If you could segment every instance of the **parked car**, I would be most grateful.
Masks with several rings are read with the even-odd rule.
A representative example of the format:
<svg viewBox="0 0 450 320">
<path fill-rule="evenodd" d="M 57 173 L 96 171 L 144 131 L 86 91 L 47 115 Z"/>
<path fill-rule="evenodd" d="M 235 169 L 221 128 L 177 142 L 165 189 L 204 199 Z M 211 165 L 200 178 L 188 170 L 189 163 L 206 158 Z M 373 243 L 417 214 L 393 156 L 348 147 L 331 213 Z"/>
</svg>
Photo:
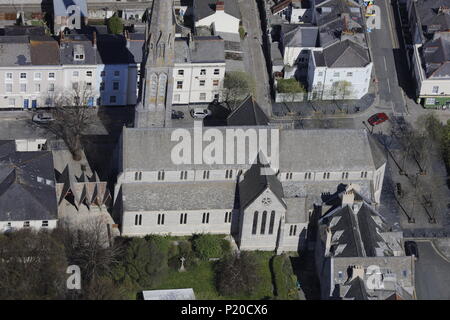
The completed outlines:
<svg viewBox="0 0 450 320">
<path fill-rule="evenodd" d="M 405 241 L 404 248 L 405 246 L 405 253 L 407 256 L 411 256 L 414 255 L 417 260 L 419 258 L 419 254 L 418 249 L 416 242 L 412 241 Z"/>
<path fill-rule="evenodd" d="M 174 119 L 183 119 L 184 117 L 184 113 L 182 111 L 178 111 L 172 110 L 172 113 L 171 118 Z"/>
<path fill-rule="evenodd" d="M 34 115 L 33 114 L 32 120 L 33 122 L 41 124 L 47 124 L 54 120 L 53 115 L 52 117 L 51 113 L 38 113 Z"/>
<path fill-rule="evenodd" d="M 195 108 L 191 110 L 191 115 L 193 118 L 202 119 L 203 119 L 208 116 L 211 115 L 211 111 L 207 109 L 199 108 Z"/>
<path fill-rule="evenodd" d="M 368 123 L 373 126 L 380 124 L 384 122 L 390 118 L 384 113 L 378 113 L 373 115 L 368 119 Z"/>
</svg>

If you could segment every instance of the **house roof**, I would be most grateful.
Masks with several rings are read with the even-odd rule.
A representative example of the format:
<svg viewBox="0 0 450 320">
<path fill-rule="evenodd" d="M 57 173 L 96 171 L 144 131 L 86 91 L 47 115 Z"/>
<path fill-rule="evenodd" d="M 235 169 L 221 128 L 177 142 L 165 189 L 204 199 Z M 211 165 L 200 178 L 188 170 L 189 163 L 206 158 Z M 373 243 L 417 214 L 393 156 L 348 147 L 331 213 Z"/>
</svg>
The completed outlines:
<svg viewBox="0 0 450 320">
<path fill-rule="evenodd" d="M 28 36 L 0 36 L 0 55 L 1 57 L 0 62 L 0 66 L 20 66 L 31 65 L 31 59 L 30 46 Z"/>
<path fill-rule="evenodd" d="M 339 42 L 328 47 L 323 50 L 324 61 L 326 66 L 329 67 L 343 68 L 350 67 L 364 67 L 371 62 L 370 61 L 368 49 L 364 48 L 350 40 L 349 39 Z"/>
<path fill-rule="evenodd" d="M 319 45 L 318 31 L 318 27 L 312 26 L 306 26 L 285 24 L 282 27 L 282 32 L 284 35 L 283 42 L 285 47 L 318 47 Z"/>
<path fill-rule="evenodd" d="M 265 113 L 260 107 L 252 96 L 248 96 L 227 118 L 227 124 L 231 126 L 238 126 L 245 125 L 243 126 L 262 125 L 269 125 L 269 120 Z"/>
<path fill-rule="evenodd" d="M 348 289 L 343 298 L 345 299 L 352 300 L 368 300 L 368 294 L 365 287 L 364 280 L 359 277 L 357 277 L 351 281 L 347 284 L 349 288 Z"/>
<path fill-rule="evenodd" d="M 187 37 L 175 39 L 175 63 L 225 63 L 225 48 L 224 41 L 221 37 L 215 36 L 197 36 L 193 38 L 193 43 L 191 43 Z"/>
<path fill-rule="evenodd" d="M 228 14 L 240 19 L 239 7 L 237 4 L 236 0 L 194 0 L 193 6 L 195 21 L 198 21 L 215 13 L 216 3 L 220 1 L 224 3 L 224 11 Z"/>
<path fill-rule="evenodd" d="M 0 221 L 56 220 L 58 211 L 55 184 L 55 179 L 52 154 L 48 151 L 26 152 L 16 152 L 11 143 L 1 143 L 0 148 Z"/>
<path fill-rule="evenodd" d="M 63 40 L 60 41 L 60 60 L 61 64 L 70 65 L 94 65 L 100 63 L 100 57 L 97 49 L 93 47 L 92 41 L 87 35 L 83 35 L 66 35 Z M 74 51 L 78 50 L 84 54 L 84 60 L 74 60 Z"/>
<path fill-rule="evenodd" d="M 39 37 L 35 37 L 30 39 L 31 56 L 31 60 L 33 65 L 60 65 L 59 46 L 57 41 L 50 37 L 46 36 L 41 36 Z"/>
<path fill-rule="evenodd" d="M 450 32 L 440 32 L 435 34 L 434 39 L 427 42 L 422 46 L 421 50 L 423 58 L 423 62 L 426 76 L 431 79 L 435 79 L 450 78 Z"/>
<path fill-rule="evenodd" d="M 136 39 L 135 40 L 136 36 L 128 40 L 129 47 L 127 47 L 127 39 L 122 35 L 104 34 L 97 35 L 97 48 L 101 63 L 106 64 L 134 64 L 142 62 L 144 40 Z"/>
<path fill-rule="evenodd" d="M 324 1 L 316 1 L 315 10 L 316 10 L 317 24 L 318 26 L 322 26 L 332 22 L 340 19 L 344 14 L 348 14 L 351 20 L 356 21 L 362 26 L 362 19 L 359 4 L 351 0 L 326 0 Z"/>
</svg>

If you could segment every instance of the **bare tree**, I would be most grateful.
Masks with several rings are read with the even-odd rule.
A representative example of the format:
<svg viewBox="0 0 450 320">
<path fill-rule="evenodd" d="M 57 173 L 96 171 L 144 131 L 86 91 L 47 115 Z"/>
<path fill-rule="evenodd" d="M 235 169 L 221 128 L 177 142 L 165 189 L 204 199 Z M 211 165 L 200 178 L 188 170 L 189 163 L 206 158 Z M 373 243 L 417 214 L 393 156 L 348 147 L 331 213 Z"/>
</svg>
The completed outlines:
<svg viewBox="0 0 450 320">
<path fill-rule="evenodd" d="M 90 107 L 94 105 L 94 94 L 90 85 L 86 83 L 82 82 L 80 83 L 74 83 L 72 90 L 55 92 L 48 97 L 49 104 L 53 109 L 53 114 L 54 120 L 48 125 L 48 129 L 64 141 L 72 154 L 74 160 L 80 160 L 82 148 L 81 141 L 82 136 L 92 123 L 93 111 Z"/>
<path fill-rule="evenodd" d="M 254 92 L 254 83 L 249 75 L 244 72 L 238 71 L 234 71 L 232 72 L 226 72 L 224 80 L 224 86 L 222 92 L 222 98 L 230 110 L 233 111 L 248 95 L 252 95 Z"/>
</svg>

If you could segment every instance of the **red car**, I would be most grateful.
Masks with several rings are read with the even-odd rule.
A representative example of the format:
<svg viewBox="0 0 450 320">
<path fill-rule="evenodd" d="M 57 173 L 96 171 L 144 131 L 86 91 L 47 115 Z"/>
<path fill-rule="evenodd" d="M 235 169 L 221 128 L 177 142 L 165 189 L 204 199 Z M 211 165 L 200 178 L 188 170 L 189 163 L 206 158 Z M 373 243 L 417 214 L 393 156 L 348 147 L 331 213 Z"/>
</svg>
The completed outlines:
<svg viewBox="0 0 450 320">
<path fill-rule="evenodd" d="M 368 123 L 373 126 L 380 124 L 384 122 L 389 119 L 388 116 L 384 113 L 378 113 L 373 115 L 368 119 Z"/>
</svg>

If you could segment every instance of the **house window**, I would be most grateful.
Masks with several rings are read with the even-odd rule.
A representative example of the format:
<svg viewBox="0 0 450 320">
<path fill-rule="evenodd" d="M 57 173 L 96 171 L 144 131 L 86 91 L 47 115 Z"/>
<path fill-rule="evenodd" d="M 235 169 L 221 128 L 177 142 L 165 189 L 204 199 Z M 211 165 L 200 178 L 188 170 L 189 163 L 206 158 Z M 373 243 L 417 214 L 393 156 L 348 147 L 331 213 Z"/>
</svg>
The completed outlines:
<svg viewBox="0 0 450 320">
<path fill-rule="evenodd" d="M 12 80 L 13 78 L 13 74 L 9 72 L 5 74 L 6 81 L 7 80 Z"/>
<path fill-rule="evenodd" d="M 182 89 L 183 87 L 183 81 L 177 81 L 177 89 Z"/>
<path fill-rule="evenodd" d="M 7 82 L 5 90 L 7 93 L 11 93 L 12 91 L 12 84 L 8 83 Z"/>
<path fill-rule="evenodd" d="M 101 75 L 100 73 L 101 77 L 105 77 L 106 73 L 105 71 L 101 71 Z"/>
<path fill-rule="evenodd" d="M 35 92 L 40 92 L 41 88 L 40 84 L 35 84 Z"/>
<path fill-rule="evenodd" d="M 158 174 L 158 180 L 161 181 L 165 179 L 165 172 L 163 171 L 159 171 Z"/>
<path fill-rule="evenodd" d="M 318 72 L 318 76 L 323 76 L 323 72 Z"/>
<path fill-rule="evenodd" d="M 338 72 L 334 72 L 333 77 L 339 77 L 340 75 L 340 73 Z"/>
<path fill-rule="evenodd" d="M 209 179 L 210 175 L 210 174 L 209 170 L 205 170 L 204 172 L 203 170 L 203 179 L 205 180 Z"/>
<path fill-rule="evenodd" d="M 268 233 L 269 235 L 273 234 L 274 225 L 275 219 L 275 211 L 271 211 L 271 214 L 269 224 L 269 228 Z"/>
<path fill-rule="evenodd" d="M 114 71 L 114 76 L 116 77 L 120 76 L 120 71 Z"/>
<path fill-rule="evenodd" d="M 31 227 L 30 226 L 30 222 L 28 221 L 24 221 L 23 226 L 25 228 Z"/>
<path fill-rule="evenodd" d="M 206 100 L 206 93 L 200 93 L 199 98 L 199 100 L 203 101 Z"/>
<path fill-rule="evenodd" d="M 179 75 L 183 76 L 184 74 L 184 70 L 180 69 L 179 71 L 178 69 L 178 75 Z"/>
<path fill-rule="evenodd" d="M 187 224 L 187 213 L 181 213 L 180 216 L 180 224 Z"/>
<path fill-rule="evenodd" d="M 77 71 L 73 71 L 73 77 L 78 77 L 79 76 L 79 72 Z"/>
<path fill-rule="evenodd" d="M 48 79 L 50 79 L 54 80 L 55 78 L 55 73 L 51 72 L 49 73 L 48 74 Z"/>
<path fill-rule="evenodd" d="M 105 89 L 105 82 L 102 81 L 100 84 L 100 91 L 104 91 Z"/>
<path fill-rule="evenodd" d="M 231 168 L 230 170 L 226 170 L 226 173 L 225 178 L 227 179 L 231 179 L 233 176 L 233 171 Z"/>
<path fill-rule="evenodd" d="M 220 73 L 220 69 L 214 69 L 214 75 L 219 75 Z"/>
<path fill-rule="evenodd" d="M 311 178 L 311 174 L 312 176 L 311 172 L 307 172 L 306 174 L 305 172 L 305 176 L 304 179 L 306 180 L 310 180 Z"/>
<path fill-rule="evenodd" d="M 261 227 L 260 232 L 261 234 L 265 234 L 266 221 L 267 217 L 267 211 L 263 211 L 261 223 Z"/>
<path fill-rule="evenodd" d="M 136 214 L 135 217 L 135 225 L 142 225 L 142 214 Z"/>
<path fill-rule="evenodd" d="M 199 86 L 205 86 L 205 80 L 200 80 L 199 82 Z"/>
<path fill-rule="evenodd" d="M 361 172 L 361 178 L 367 178 L 367 173 L 368 172 L 365 171 Z"/>
<path fill-rule="evenodd" d="M 347 76 L 349 77 L 353 76 L 353 73 L 351 72 L 347 72 Z"/>
<path fill-rule="evenodd" d="M 175 94 L 174 97 L 174 102 L 180 102 L 180 94 Z"/>
<path fill-rule="evenodd" d="M 213 80 L 213 86 L 219 86 L 219 80 Z"/>
<path fill-rule="evenodd" d="M 187 180 L 187 171 L 181 171 L 180 174 L 180 180 Z"/>
<path fill-rule="evenodd" d="M 74 90 L 78 90 L 78 83 L 77 82 L 73 82 L 72 85 L 72 89 Z"/>
<path fill-rule="evenodd" d="M 135 172 L 135 181 L 141 181 L 142 179 L 142 172 Z"/>
<path fill-rule="evenodd" d="M 27 78 L 27 74 L 25 73 L 20 73 L 20 79 L 26 79 Z"/>
<path fill-rule="evenodd" d="M 49 223 L 48 225 L 48 221 L 42 221 L 42 227 L 48 227 Z"/>
<path fill-rule="evenodd" d="M 116 96 L 110 96 L 110 103 L 116 103 Z"/>
<path fill-rule="evenodd" d="M 258 211 L 256 211 L 254 212 L 253 221 L 252 230 L 252 234 L 255 235 L 257 230 L 258 216 Z"/>
<path fill-rule="evenodd" d="M 27 87 L 26 84 L 20 84 L 20 92 L 26 92 L 27 91 Z"/>
<path fill-rule="evenodd" d="M 206 69 L 201 69 L 200 71 L 200 75 L 206 75 Z"/>
<path fill-rule="evenodd" d="M 74 60 L 84 60 L 84 54 L 75 54 L 74 56 Z"/>
<path fill-rule="evenodd" d="M 40 72 L 36 72 L 35 74 L 34 72 L 34 79 L 37 80 L 41 80 L 42 75 L 41 74 Z"/>
<path fill-rule="evenodd" d="M 14 107 L 15 105 L 15 99 L 13 98 L 9 98 L 8 104 L 10 104 L 8 105 Z"/>
<path fill-rule="evenodd" d="M 92 71 L 86 71 L 86 76 L 91 77 L 92 75 Z"/>
<path fill-rule="evenodd" d="M 115 81 L 113 83 L 113 90 L 117 90 L 115 91 L 119 90 L 119 82 Z"/>
<path fill-rule="evenodd" d="M 291 224 L 290 229 L 289 235 L 292 236 L 296 236 L 297 227 L 296 225 L 292 225 Z"/>
<path fill-rule="evenodd" d="M 55 90 L 55 86 L 54 83 L 50 83 L 48 89 L 48 91 L 52 92 Z"/>
<path fill-rule="evenodd" d="M 291 180 L 293 175 L 292 173 L 286 173 L 286 180 Z"/>
<path fill-rule="evenodd" d="M 227 223 L 231 223 L 232 213 L 233 212 L 225 212 L 225 218 L 224 222 Z"/>
<path fill-rule="evenodd" d="M 202 218 L 202 224 L 208 224 L 209 222 L 209 212 L 205 213 L 203 213 Z"/>
<path fill-rule="evenodd" d="M 165 215 L 166 214 L 158 214 L 158 225 L 164 225 Z"/>
<path fill-rule="evenodd" d="M 323 179 L 329 179 L 330 177 L 330 173 L 328 172 L 324 172 L 323 175 Z"/>
<path fill-rule="evenodd" d="M 342 175 L 342 179 L 348 179 L 349 173 L 347 172 L 343 172 Z"/>
<path fill-rule="evenodd" d="M 432 94 L 433 93 L 437 94 L 439 91 L 439 86 L 433 86 L 432 90 Z"/>
</svg>

